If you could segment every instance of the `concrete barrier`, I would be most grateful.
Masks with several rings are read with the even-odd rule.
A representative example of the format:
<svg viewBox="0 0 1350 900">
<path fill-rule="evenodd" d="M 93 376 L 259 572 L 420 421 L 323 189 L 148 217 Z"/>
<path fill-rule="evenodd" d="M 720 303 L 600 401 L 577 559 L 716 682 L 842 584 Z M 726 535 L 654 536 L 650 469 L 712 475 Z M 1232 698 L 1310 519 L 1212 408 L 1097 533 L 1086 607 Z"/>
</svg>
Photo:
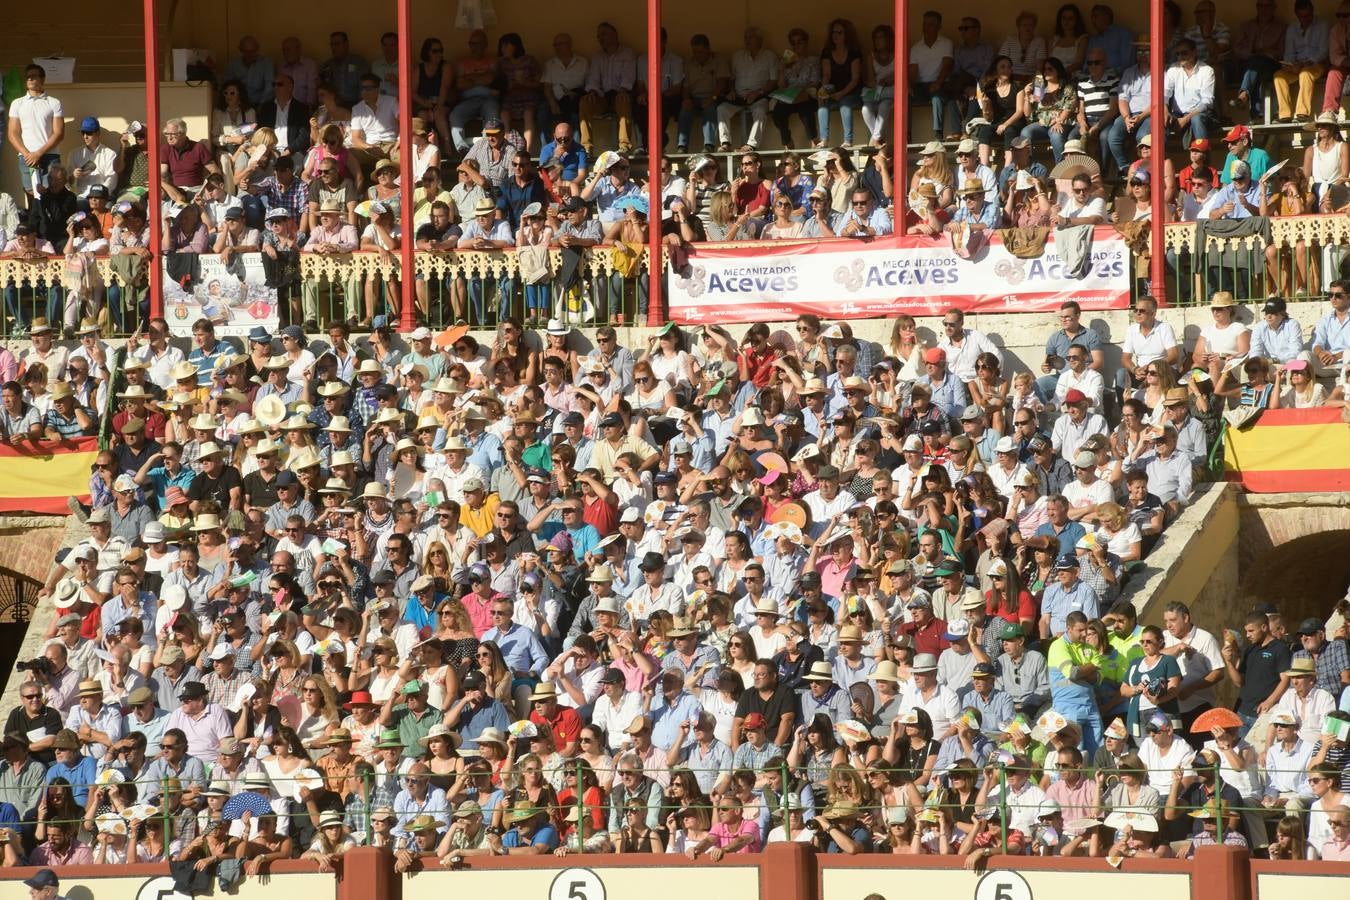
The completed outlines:
<svg viewBox="0 0 1350 900">
<path fill-rule="evenodd" d="M 679 855 L 613 855 L 471 857 L 457 870 L 442 869 L 430 857 L 431 869 L 401 876 L 394 874 L 392 854 L 386 849 L 360 848 L 345 854 L 336 873 L 322 874 L 311 860 L 290 860 L 272 865 L 266 878 L 247 878 L 231 896 L 244 900 L 439 900 L 444 896 L 533 900 L 704 900 L 727 897 L 749 900 L 860 900 L 875 895 L 891 900 L 914 896 L 947 900 L 1042 900 L 1067 897 L 1115 900 L 1321 900 L 1345 896 L 1350 863 L 1252 860 L 1243 848 L 1201 847 L 1192 860 L 1125 859 L 1115 868 L 1103 859 L 993 856 L 981 872 L 966 871 L 957 856 L 821 855 L 800 843 L 779 843 L 758 854 L 734 855 L 715 863 L 702 859 L 694 863 Z M 176 900 L 166 864 L 60 868 L 61 893 L 71 900 Z M 37 870 L 26 867 L 0 871 L 0 897 L 23 897 L 20 881 Z"/>
</svg>

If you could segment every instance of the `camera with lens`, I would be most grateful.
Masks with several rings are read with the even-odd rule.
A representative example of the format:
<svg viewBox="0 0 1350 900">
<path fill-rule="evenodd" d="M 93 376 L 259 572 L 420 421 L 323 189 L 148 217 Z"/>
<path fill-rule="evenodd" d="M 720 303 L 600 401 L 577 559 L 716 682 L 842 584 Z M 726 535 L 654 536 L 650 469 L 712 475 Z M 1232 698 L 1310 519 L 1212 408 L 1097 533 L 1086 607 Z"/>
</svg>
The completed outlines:
<svg viewBox="0 0 1350 900">
<path fill-rule="evenodd" d="M 19 661 L 15 667 L 16 671 L 30 671 L 37 674 L 48 675 L 52 674 L 52 666 L 49 659 L 39 656 L 27 662 Z"/>
</svg>

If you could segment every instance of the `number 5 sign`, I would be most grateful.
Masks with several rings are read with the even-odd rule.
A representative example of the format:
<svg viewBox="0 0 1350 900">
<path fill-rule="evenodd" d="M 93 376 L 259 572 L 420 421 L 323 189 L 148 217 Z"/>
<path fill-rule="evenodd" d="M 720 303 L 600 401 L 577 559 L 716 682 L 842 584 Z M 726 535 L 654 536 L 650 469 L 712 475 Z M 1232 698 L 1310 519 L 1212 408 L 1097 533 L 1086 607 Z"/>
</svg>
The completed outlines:
<svg viewBox="0 0 1350 900">
<path fill-rule="evenodd" d="M 1006 870 L 994 870 L 985 874 L 977 884 L 973 900 L 1032 900 L 1032 891 L 1025 879 L 1017 872 Z"/>
<path fill-rule="evenodd" d="M 561 871 L 552 882 L 549 892 L 549 900 L 605 900 L 606 896 L 605 888 L 599 876 L 590 869 L 580 868 L 572 868 Z"/>
</svg>

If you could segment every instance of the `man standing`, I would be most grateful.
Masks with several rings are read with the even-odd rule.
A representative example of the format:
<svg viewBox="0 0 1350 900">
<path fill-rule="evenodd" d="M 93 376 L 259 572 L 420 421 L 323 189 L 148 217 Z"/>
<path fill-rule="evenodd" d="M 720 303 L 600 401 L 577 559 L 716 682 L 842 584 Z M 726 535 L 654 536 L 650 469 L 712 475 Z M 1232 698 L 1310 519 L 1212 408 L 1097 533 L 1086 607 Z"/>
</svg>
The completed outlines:
<svg viewBox="0 0 1350 900">
<path fill-rule="evenodd" d="M 1226 639 L 1221 650 L 1228 679 L 1239 689 L 1236 710 L 1246 729 L 1251 729 L 1258 716 L 1274 707 L 1289 685 L 1280 674 L 1288 668 L 1291 657 L 1288 645 L 1271 635 L 1267 615 L 1254 613 L 1247 617 L 1243 628 L 1248 642 L 1246 649 L 1239 649 L 1237 641 Z"/>
<path fill-rule="evenodd" d="M 1084 612 L 1076 610 L 1066 616 L 1064 633 L 1050 644 L 1047 662 L 1053 709 L 1070 721 L 1078 724 L 1082 732 L 1082 750 L 1089 756 L 1095 753 L 1102 737 L 1102 723 L 1095 696 L 1096 685 L 1101 681 L 1100 664 L 1104 661 L 1099 653 L 1085 642 L 1088 618 Z"/>
<path fill-rule="evenodd" d="M 224 75 L 225 80 L 237 80 L 243 84 L 247 101 L 245 106 L 257 107 L 270 100 L 273 94 L 273 63 L 271 58 L 261 54 L 257 39 L 250 35 L 243 35 L 238 43 L 239 55 L 230 60 L 226 67 Z"/>
<path fill-rule="evenodd" d="M 1184 733 L 1190 735 L 1190 724 L 1203 712 L 1215 706 L 1215 684 L 1224 677 L 1225 666 L 1219 645 L 1212 634 L 1194 625 L 1187 605 L 1176 600 L 1166 606 L 1164 612 L 1164 653 L 1175 658 L 1181 670 L 1182 676 L 1178 699 Z M 1190 741 L 1197 749 L 1202 740 Z"/>
<path fill-rule="evenodd" d="M 932 129 L 935 137 L 953 140 L 959 137 L 960 114 L 957 105 L 957 98 L 949 93 L 947 83 L 954 67 L 954 48 L 951 40 L 940 34 L 942 19 L 941 13 L 931 10 L 923 14 L 921 39 L 909 48 L 908 65 L 912 99 L 917 102 L 930 101 L 932 108 Z"/>
<path fill-rule="evenodd" d="M 946 310 L 943 316 L 943 336 L 937 341 L 937 347 L 945 352 L 947 368 L 965 384 L 976 379 L 976 362 L 979 355 L 987 352 L 993 354 L 1003 365 L 1003 357 L 1000 349 L 981 331 L 964 328 L 964 312 L 958 308 L 953 307 Z M 962 403 L 953 415 L 959 414 L 966 404 Z"/>
<path fill-rule="evenodd" d="M 61 102 L 45 93 L 45 68 L 33 62 L 25 68 L 26 93 L 10 103 L 7 137 L 10 146 L 17 152 L 23 189 L 31 198 L 36 198 L 40 189 L 46 186 L 48 168 L 59 160 L 58 148 L 64 136 L 63 108 Z"/>
<path fill-rule="evenodd" d="M 331 85 L 340 103 L 347 108 L 353 108 L 360 98 L 361 78 L 371 69 L 365 59 L 350 52 L 349 38 L 345 31 L 335 31 L 330 34 L 330 50 L 332 55 L 320 68 L 320 82 Z M 296 49 L 297 53 L 299 49 L 297 41 Z"/>
</svg>

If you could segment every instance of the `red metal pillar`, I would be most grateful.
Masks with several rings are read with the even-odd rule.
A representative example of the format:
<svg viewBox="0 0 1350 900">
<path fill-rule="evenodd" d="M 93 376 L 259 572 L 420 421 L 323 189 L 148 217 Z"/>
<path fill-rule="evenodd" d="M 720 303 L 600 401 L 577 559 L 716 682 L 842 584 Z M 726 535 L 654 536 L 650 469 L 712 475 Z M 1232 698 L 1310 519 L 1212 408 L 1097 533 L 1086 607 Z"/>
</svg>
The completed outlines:
<svg viewBox="0 0 1350 900">
<path fill-rule="evenodd" d="M 1151 167 L 1151 292 L 1160 305 L 1165 304 L 1166 283 L 1164 227 L 1165 162 L 1167 158 L 1166 123 L 1167 111 L 1164 99 L 1164 66 L 1165 62 L 1163 26 L 1164 18 L 1164 0 L 1150 0 L 1150 57 L 1151 97 L 1150 134 L 1152 138 Z"/>
<path fill-rule="evenodd" d="M 908 198 L 907 175 L 907 147 L 909 140 L 908 103 L 908 0 L 895 0 L 894 22 L 895 38 L 895 68 L 893 110 L 893 144 L 892 151 L 893 207 L 894 229 L 897 234 L 903 234 Z"/>
<path fill-rule="evenodd" d="M 161 187 L 159 178 L 160 166 L 159 152 L 160 146 L 160 56 L 156 24 L 156 0 L 143 0 L 146 98 L 145 125 L 147 132 L 147 148 L 148 166 L 146 212 L 152 263 L 149 268 L 149 286 L 150 316 L 157 317 L 164 316 L 162 240 Z"/>
<path fill-rule="evenodd" d="M 399 154 L 401 202 L 400 225 L 402 236 L 400 247 L 401 317 L 398 330 L 407 333 L 414 329 L 415 290 L 413 210 L 416 186 L 413 177 L 413 163 L 411 130 L 412 108 L 412 94 L 415 84 L 412 75 L 411 50 L 411 0 L 396 0 L 397 13 L 398 57 Z"/>
<path fill-rule="evenodd" d="M 649 263 L 648 267 L 649 287 L 649 306 L 646 325 L 659 326 L 665 322 L 662 278 L 664 274 L 661 231 L 662 221 L 662 190 L 660 174 L 660 163 L 664 141 L 662 99 L 661 0 L 647 0 L 647 45 L 648 51 L 646 79 L 647 89 L 647 117 L 649 193 Z"/>
</svg>

